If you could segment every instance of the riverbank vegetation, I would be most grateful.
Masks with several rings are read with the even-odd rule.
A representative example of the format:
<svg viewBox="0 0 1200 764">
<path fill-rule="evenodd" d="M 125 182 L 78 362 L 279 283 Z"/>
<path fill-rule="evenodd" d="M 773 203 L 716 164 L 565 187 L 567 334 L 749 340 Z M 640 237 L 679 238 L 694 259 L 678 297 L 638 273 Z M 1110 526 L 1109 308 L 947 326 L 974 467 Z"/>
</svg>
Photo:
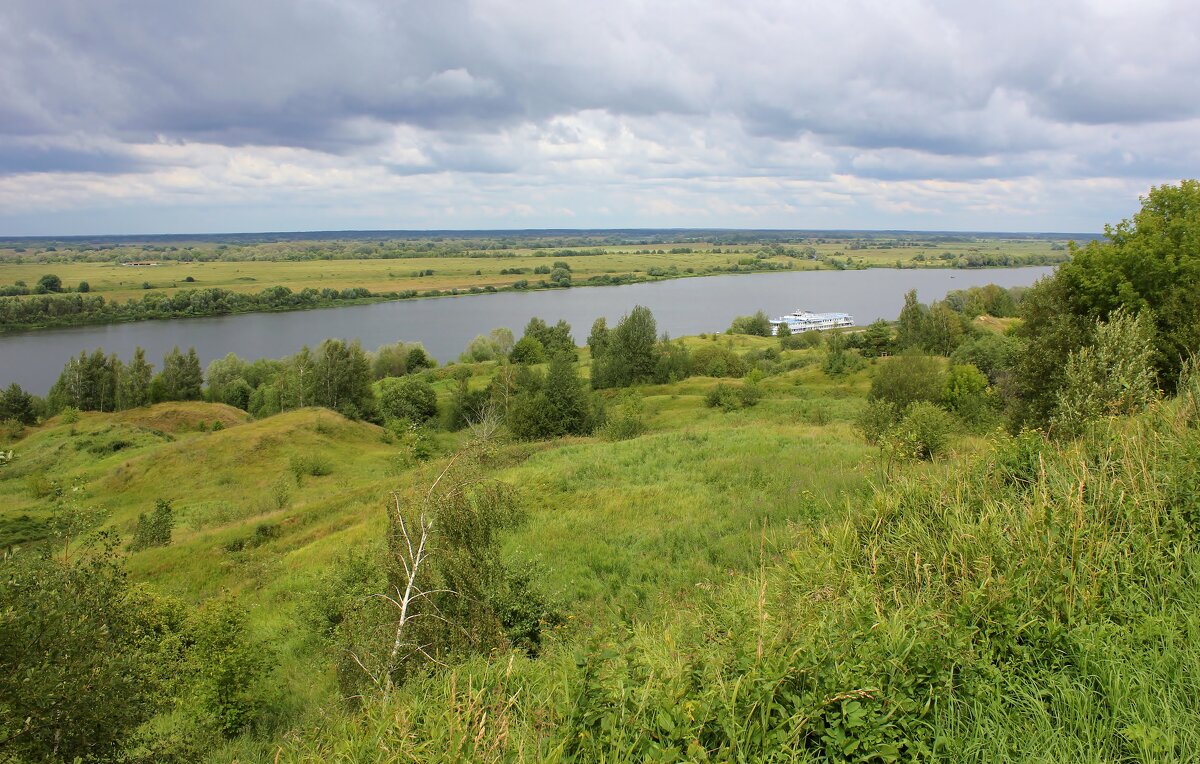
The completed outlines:
<svg viewBox="0 0 1200 764">
<path fill-rule="evenodd" d="M 483 333 L 454 365 L 433 366 L 417 346 L 400 343 L 371 353 L 343 341 L 276 362 L 224 358 L 202 372 L 182 349 L 158 370 L 93 351 L 73 361 L 46 402 L 9 387 L 0 402 L 13 416 L 0 434 L 0 652 L 0 744 L 15 761 L 921 761 L 1184 761 L 1200 746 L 1199 549 L 1200 371 L 1191 355 L 1164 363 L 1164 349 L 1191 342 L 1161 312 L 1199 290 L 1190 248 L 1165 246 L 1160 221 L 1200 231 L 1200 186 L 1155 188 L 1140 215 L 1091 252 L 1110 276 L 1090 281 L 1066 266 L 1028 291 L 976 287 L 924 304 L 912 294 L 899 321 L 854 332 L 762 336 L 755 316 L 734 322 L 735 334 L 662 338 L 649 311 L 637 308 L 612 327 L 597 321 L 582 344 L 578 328 L 536 319 L 521 333 Z M 1022 366 L 1033 342 L 1027 328 L 1051 298 L 1085 310 L 1055 326 L 1063 373 L 1034 399 Z M 1135 280 L 1161 257 L 1171 276 L 1155 285 Z M 122 392 L 146 389 L 151 405 Z"/>
<path fill-rule="evenodd" d="M 785 237 L 764 234 L 723 242 L 720 237 L 684 237 L 679 241 L 658 241 L 654 236 L 629 237 L 600 246 L 576 246 L 577 237 L 473 239 L 459 242 L 430 240 L 205 242 L 104 244 L 93 242 L 29 242 L 0 249 L 0 330 L 316 308 L 356 302 L 479 294 L 488 292 L 614 285 L 681 277 L 785 270 L 884 267 L 934 267 L 967 268 L 1056 264 L 1070 257 L 1066 240 L 1043 237 L 985 238 L 903 234 L 886 237 L 868 234 L 796 234 Z"/>
</svg>

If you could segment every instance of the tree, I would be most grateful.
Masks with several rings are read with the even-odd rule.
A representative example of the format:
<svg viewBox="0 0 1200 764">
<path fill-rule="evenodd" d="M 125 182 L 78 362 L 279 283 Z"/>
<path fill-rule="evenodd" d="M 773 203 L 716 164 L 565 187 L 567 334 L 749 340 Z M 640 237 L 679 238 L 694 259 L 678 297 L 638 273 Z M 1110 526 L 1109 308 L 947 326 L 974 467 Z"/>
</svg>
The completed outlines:
<svg viewBox="0 0 1200 764">
<path fill-rule="evenodd" d="M 527 334 L 514 345 L 509 357 L 514 364 L 531 365 L 541 363 L 546 360 L 546 351 L 540 340 Z"/>
<path fill-rule="evenodd" d="M 561 354 L 552 357 L 545 377 L 532 373 L 521 379 L 509 413 L 509 428 L 517 438 L 527 440 L 547 439 L 567 435 L 586 435 L 594 431 L 597 421 L 591 399 L 583 387 L 574 360 Z"/>
<path fill-rule="evenodd" d="M 150 547 L 165 546 L 170 544 L 174 525 L 174 514 L 171 502 L 163 499 L 157 499 L 152 513 L 140 513 L 138 519 L 133 539 L 130 545 L 130 551 L 139 551 Z"/>
<path fill-rule="evenodd" d="M 760 310 L 751 316 L 739 316 L 734 319 L 729 330 L 730 334 L 740 334 L 758 336 L 772 336 L 774 331 L 769 318 L 764 311 Z"/>
<path fill-rule="evenodd" d="M 388 377 L 396 377 L 403 376 L 407 370 L 406 357 L 408 352 L 403 343 L 381 346 L 372 354 L 371 363 L 372 378 L 378 380 Z"/>
<path fill-rule="evenodd" d="M 194 645 L 189 655 L 188 676 L 194 679 L 188 690 L 196 707 L 207 722 L 227 737 L 232 737 L 251 723 L 264 706 L 264 680 L 275 661 L 267 644 L 254 640 L 250 634 L 246 611 L 231 598 L 226 596 L 207 602 L 191 619 L 189 635 Z"/>
<path fill-rule="evenodd" d="M 246 378 L 248 364 L 233 353 L 229 353 L 224 358 L 215 360 L 209 364 L 204 375 L 207 383 L 205 394 L 206 400 L 222 403 L 246 410 L 249 406 L 249 400 L 253 390 Z"/>
<path fill-rule="evenodd" d="M 90 284 L 86 281 L 81 281 L 78 286 L 77 292 L 82 293 L 86 293 L 90 292 Z"/>
<path fill-rule="evenodd" d="M 372 419 L 376 412 L 376 401 L 371 386 L 370 364 L 358 341 L 350 343 L 335 339 L 327 339 L 319 346 L 314 359 L 309 388 L 311 392 L 311 405 L 323 406 L 336 411 L 351 419 Z"/>
<path fill-rule="evenodd" d="M 386 507 L 388 523 L 384 561 L 386 588 L 371 597 L 355 600 L 337 628 L 346 658 L 338 667 L 342 686 L 349 693 L 360 694 L 364 687 L 386 697 L 410 677 L 431 666 L 445 666 L 457 658 L 515 646 L 534 654 L 539 644 L 542 625 L 562 621 L 532 587 L 528 576 L 509 568 L 501 559 L 501 534 L 525 518 L 511 486 L 486 476 L 479 460 L 487 445 L 475 442 L 445 465 L 428 489 L 393 495 Z"/>
<path fill-rule="evenodd" d="M 62 281 L 57 275 L 51 274 L 46 274 L 39 279 L 35 288 L 40 294 L 44 294 L 48 292 L 62 292 Z"/>
<path fill-rule="evenodd" d="M 13 420 L 26 425 L 34 425 L 37 420 L 37 413 L 33 396 L 24 391 L 17 383 L 13 383 L 0 394 L 0 421 Z"/>
<path fill-rule="evenodd" d="M 1154 364 L 1154 346 L 1153 326 L 1147 314 L 1129 315 L 1121 309 L 1111 315 L 1109 322 L 1097 322 L 1094 343 L 1070 354 L 1064 374 L 1064 385 L 1058 390 L 1052 426 L 1057 433 L 1068 436 L 1079 434 L 1088 423 L 1103 417 L 1129 415 L 1145 409 L 1158 395 Z"/>
<path fill-rule="evenodd" d="M 199 360 L 194 348 L 189 348 L 188 354 L 183 354 L 176 345 L 164 358 L 162 370 L 152 384 L 152 396 L 155 402 L 200 400 L 203 378 Z"/>
<path fill-rule="evenodd" d="M 985 331 L 978 336 L 968 340 L 955 349 L 951 356 L 952 363 L 958 365 L 972 365 L 985 374 L 989 382 L 994 385 L 1001 381 L 1011 367 L 1018 345 L 1017 341 L 1007 336 Z"/>
<path fill-rule="evenodd" d="M 384 379 L 380 384 L 380 414 L 385 419 L 404 419 L 416 424 L 422 424 L 437 416 L 437 396 L 431 385 L 423 379 L 413 377 Z"/>
<path fill-rule="evenodd" d="M 871 323 L 861 335 L 860 347 L 863 355 L 869 358 L 881 357 L 890 353 L 893 345 L 891 326 L 885 321 L 881 319 Z"/>
<path fill-rule="evenodd" d="M 916 348 L 922 347 L 927 333 L 928 308 L 917 300 L 917 290 L 910 290 L 905 294 L 904 303 L 897 322 L 896 346 L 901 349 Z"/>
<path fill-rule="evenodd" d="M 1023 299 L 1021 310 L 1024 320 L 1016 332 L 1027 346 L 1014 372 L 1022 406 L 1016 411 L 1018 420 L 1044 424 L 1053 417 L 1069 356 L 1089 344 L 1097 321 L 1105 322 L 1119 309 L 1131 314 L 1147 313 L 1154 330 L 1154 363 L 1159 386 L 1172 390 L 1184 360 L 1200 346 L 1200 246 L 1200 181 L 1184 180 L 1177 186 L 1165 185 L 1152 188 L 1133 218 L 1105 228 L 1105 240 L 1089 242 L 1083 249 L 1072 245 L 1072 260 L 1060 265 L 1052 277 L 1040 281 Z"/>
<path fill-rule="evenodd" d="M 884 400 L 893 404 L 902 411 L 912 404 L 920 401 L 936 403 L 942 399 L 943 385 L 941 367 L 934 358 L 918 353 L 910 352 L 882 361 L 876 369 L 868 395 L 868 400 Z"/>
<path fill-rule="evenodd" d="M 979 369 L 970 365 L 953 365 L 946 375 L 942 401 L 946 408 L 960 416 L 966 422 L 977 423 L 982 419 L 988 407 L 988 379 Z"/>
<path fill-rule="evenodd" d="M 119 359 L 115 355 L 107 356 L 99 347 L 89 355 L 85 351 L 69 361 L 48 395 L 48 407 L 52 413 L 69 406 L 86 411 L 116 411 L 118 403 L 117 393 L 122 369 Z"/>
<path fill-rule="evenodd" d="M 433 368 L 437 367 L 437 362 L 430 356 L 420 344 L 416 344 L 409 349 L 406 358 L 406 366 L 409 373 L 414 373 L 424 369 Z"/>
<path fill-rule="evenodd" d="M 121 381 L 120 396 L 121 408 L 133 408 L 148 405 L 151 401 L 151 387 L 153 376 L 153 367 L 145 360 L 145 352 L 140 346 L 135 349 L 133 358 L 127 367 Z"/>
<path fill-rule="evenodd" d="M 507 357 L 514 347 L 512 332 L 506 328 L 493 329 L 488 335 L 477 335 L 469 344 L 459 360 L 466 363 L 490 361 Z"/>
<path fill-rule="evenodd" d="M 607 347 L 598 360 L 601 366 L 601 374 L 593 374 L 593 387 L 625 387 L 653 380 L 658 359 L 657 328 L 655 320 L 650 310 L 642 306 L 636 306 L 631 312 L 623 317 L 608 335 Z"/>
<path fill-rule="evenodd" d="M 548 356 L 560 353 L 575 354 L 575 344 L 571 334 L 571 326 L 563 320 L 558 321 L 554 326 L 548 326 L 541 318 L 533 317 L 525 328 L 522 339 L 529 338 L 537 340 L 542 346 Z"/>
<path fill-rule="evenodd" d="M 587 345 L 593 358 L 606 352 L 609 344 L 609 331 L 605 317 L 600 317 L 594 321 L 587 341 Z"/>
<path fill-rule="evenodd" d="M 470 385 L 471 373 L 469 369 L 461 368 L 456 370 L 455 377 L 458 383 L 452 395 L 446 415 L 446 428 L 452 431 L 457 431 L 479 423 L 489 416 L 491 398 L 488 390 L 472 389 Z"/>
<path fill-rule="evenodd" d="M 108 760 L 133 731 L 161 708 L 162 694 L 179 670 L 177 651 L 183 627 L 177 610 L 130 584 L 111 537 L 105 537 L 70 560 L 40 552 L 21 550 L 0 562 L 0 675 L 0 733 L 4 747 L 25 761 Z"/>
</svg>

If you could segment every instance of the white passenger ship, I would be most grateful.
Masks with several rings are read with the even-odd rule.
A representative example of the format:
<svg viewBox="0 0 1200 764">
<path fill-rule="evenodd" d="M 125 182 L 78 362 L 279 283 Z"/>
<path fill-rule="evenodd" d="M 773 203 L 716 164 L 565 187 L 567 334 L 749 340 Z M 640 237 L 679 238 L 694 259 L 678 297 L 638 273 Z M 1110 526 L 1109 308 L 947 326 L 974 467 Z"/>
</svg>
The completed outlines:
<svg viewBox="0 0 1200 764">
<path fill-rule="evenodd" d="M 854 319 L 852 315 L 845 313 L 815 313 L 804 310 L 798 310 L 790 314 L 775 319 L 770 322 L 776 333 L 781 325 L 786 325 L 793 334 L 811 330 L 824 330 L 854 326 Z"/>
</svg>

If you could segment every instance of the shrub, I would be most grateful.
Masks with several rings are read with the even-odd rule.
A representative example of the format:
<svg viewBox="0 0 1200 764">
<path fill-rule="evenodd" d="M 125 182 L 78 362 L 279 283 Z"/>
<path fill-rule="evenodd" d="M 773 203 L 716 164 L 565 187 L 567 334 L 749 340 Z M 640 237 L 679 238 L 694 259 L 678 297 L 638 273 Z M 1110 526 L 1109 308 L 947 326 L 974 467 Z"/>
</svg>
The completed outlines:
<svg viewBox="0 0 1200 764">
<path fill-rule="evenodd" d="M 1107 323 L 1097 322 L 1094 343 L 1070 354 L 1065 372 L 1064 386 L 1057 393 L 1055 415 L 1051 423 L 1055 431 L 1066 436 L 1079 434 L 1088 423 L 1105 416 L 1129 415 L 1143 409 L 1158 396 L 1154 366 L 1154 328 L 1144 314 L 1133 317 L 1122 311 L 1116 311 Z"/>
<path fill-rule="evenodd" d="M 743 377 L 747 371 L 747 365 L 741 357 L 731 349 L 720 345 L 703 345 L 691 354 L 691 370 L 695 375 L 714 377 Z"/>
<path fill-rule="evenodd" d="M 882 361 L 874 374 L 867 400 L 886 400 L 903 409 L 916 402 L 933 402 L 942 400 L 943 390 L 942 374 L 939 363 L 932 357 L 916 353 L 907 353 Z"/>
<path fill-rule="evenodd" d="M 732 334 L 739 334 L 757 336 L 770 336 L 774 333 L 768 316 L 761 310 L 750 316 L 739 316 L 734 319 L 728 332 Z"/>
<path fill-rule="evenodd" d="M 524 336 L 514 345 L 509 357 L 514 364 L 531 365 L 541 363 L 546 360 L 546 351 L 541 342 L 534 337 Z"/>
<path fill-rule="evenodd" d="M 312 453 L 300 455 L 293 454 L 289 459 L 289 468 L 298 483 L 305 476 L 324 476 L 332 473 L 332 464 L 326 457 Z"/>
<path fill-rule="evenodd" d="M 943 402 L 947 409 L 955 413 L 966 422 L 974 424 L 979 423 L 984 417 L 989 407 L 989 398 L 988 379 L 980 370 L 971 365 L 956 365 L 951 368 L 946 376 L 943 392 Z"/>
<path fill-rule="evenodd" d="M 393 377 L 386 378 L 379 383 L 381 415 L 386 419 L 403 419 L 420 424 L 428 421 L 437 415 L 437 396 L 431 385 L 423 379 L 411 376 L 397 378 Z"/>
<path fill-rule="evenodd" d="M 735 411 L 756 404 L 760 396 L 757 385 L 744 385 L 736 386 L 719 383 L 704 396 L 704 405 L 711 409 L 721 409 L 727 411 Z"/>
<path fill-rule="evenodd" d="M 932 459 L 945 451 L 952 427 L 952 420 L 948 413 L 934 404 L 924 401 L 919 401 L 908 408 L 897 429 L 897 435 L 910 455 L 923 459 Z"/>
<path fill-rule="evenodd" d="M 632 394 L 624 397 L 616 410 L 608 414 L 600 431 L 600 437 L 609 441 L 617 441 L 631 439 L 640 435 L 646 431 L 647 426 L 644 420 L 644 401 L 638 394 Z"/>
<path fill-rule="evenodd" d="M 158 499 L 152 512 L 148 514 L 144 513 L 139 514 L 132 542 L 129 547 L 130 551 L 139 551 L 150 547 L 165 546 L 171 543 L 174 524 L 174 514 L 171 502 L 162 499 Z"/>
<path fill-rule="evenodd" d="M 897 405 L 887 400 L 877 400 L 869 401 L 860 413 L 856 421 L 856 425 L 868 443 L 874 445 L 880 445 L 886 436 L 895 428 L 900 419 L 900 412 Z"/>
</svg>

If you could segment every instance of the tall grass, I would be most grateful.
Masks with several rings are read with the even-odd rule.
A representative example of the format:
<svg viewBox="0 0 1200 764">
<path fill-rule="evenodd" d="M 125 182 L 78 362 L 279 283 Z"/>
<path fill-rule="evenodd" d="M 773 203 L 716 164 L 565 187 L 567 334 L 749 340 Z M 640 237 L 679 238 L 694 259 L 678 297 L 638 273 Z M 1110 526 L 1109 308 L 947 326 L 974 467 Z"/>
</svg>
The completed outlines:
<svg viewBox="0 0 1200 764">
<path fill-rule="evenodd" d="M 900 474 L 848 513 L 825 522 L 794 525 L 776 555 L 763 540 L 759 562 L 688 605 L 647 620 L 600 624 L 535 661 L 498 656 L 415 682 L 387 706 L 368 704 L 364 715 L 329 732 L 299 730 L 280 749 L 281 760 L 498 761 L 1083 761 L 1186 761 L 1200 750 L 1200 503 L 1200 433 L 1194 383 L 1178 399 L 1135 419 L 1105 422 L 1082 440 L 1061 444 L 1030 434 L 997 438 L 985 452 L 947 469 Z"/>
</svg>

